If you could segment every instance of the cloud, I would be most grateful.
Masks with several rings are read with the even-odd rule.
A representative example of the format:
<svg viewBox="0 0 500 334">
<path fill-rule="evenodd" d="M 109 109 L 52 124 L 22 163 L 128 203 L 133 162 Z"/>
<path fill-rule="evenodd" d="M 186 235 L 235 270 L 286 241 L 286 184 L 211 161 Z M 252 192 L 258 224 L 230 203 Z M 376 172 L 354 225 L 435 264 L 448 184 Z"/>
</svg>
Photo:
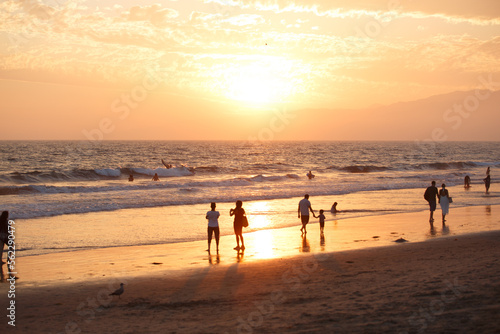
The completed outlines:
<svg viewBox="0 0 500 334">
<path fill-rule="evenodd" d="M 211 0 L 210 2 L 216 2 L 221 5 L 232 6 L 238 6 L 244 8 L 254 8 L 260 10 L 280 12 L 313 13 L 320 16 L 340 17 L 366 15 L 375 16 L 389 12 L 396 12 L 407 15 L 433 16 L 459 22 L 467 21 L 473 24 L 500 24 L 500 7 L 497 0 L 488 0 L 468 1 L 458 2 L 454 0 L 375 0 L 318 0 L 314 1 L 306 0 L 235 0 L 231 1 L 219 0 Z"/>
<path fill-rule="evenodd" d="M 226 20 L 225 21 L 233 25 L 240 26 L 242 26 L 253 25 L 253 26 L 261 24 L 265 22 L 264 18 L 262 16 L 253 14 L 241 14 L 243 15 L 234 16 Z"/>
<path fill-rule="evenodd" d="M 500 40 L 494 26 L 457 25 L 458 13 L 465 10 L 465 4 L 441 13 L 427 1 L 401 1 L 398 11 L 389 12 L 386 1 L 252 1 L 213 1 L 202 6 L 185 8 L 178 4 L 124 7 L 112 6 L 92 11 L 78 3 L 53 7 L 49 18 L 41 2 L 11 1 L 0 3 L 0 30 L 6 32 L 11 43 L 0 44 L 0 77 L 28 79 L 31 70 L 33 80 L 45 79 L 61 82 L 125 85 L 139 81 L 149 68 L 160 68 L 172 90 L 216 96 L 218 91 L 227 86 L 226 77 L 252 62 L 261 63 L 270 57 L 281 57 L 291 63 L 289 80 L 311 101 L 326 103 L 364 103 L 387 102 L 397 96 L 412 98 L 470 87 L 480 73 L 500 73 Z M 366 22 L 374 22 L 369 18 L 376 18 L 376 22 L 390 22 L 376 38 L 363 38 L 356 35 L 355 27 L 366 28 Z M 214 3 L 234 10 L 221 11 Z M 476 15 L 473 20 L 489 20 Z M 292 29 L 286 29 L 282 23 L 291 24 Z M 359 99 L 360 90 L 367 99 Z"/>
<path fill-rule="evenodd" d="M 129 11 L 125 15 L 126 19 L 130 21 L 147 21 L 151 22 L 154 26 L 163 26 L 167 23 L 169 19 L 177 18 L 179 14 L 176 10 L 168 8 L 163 8 L 160 4 L 155 4 L 150 6 L 135 6 L 131 7 Z"/>
</svg>

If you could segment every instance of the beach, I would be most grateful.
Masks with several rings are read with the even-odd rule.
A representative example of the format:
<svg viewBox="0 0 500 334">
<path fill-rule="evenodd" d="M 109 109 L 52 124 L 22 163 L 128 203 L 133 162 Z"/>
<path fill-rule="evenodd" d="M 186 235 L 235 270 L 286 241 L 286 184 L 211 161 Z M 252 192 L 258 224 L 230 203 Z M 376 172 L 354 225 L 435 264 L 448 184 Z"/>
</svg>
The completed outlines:
<svg viewBox="0 0 500 334">
<path fill-rule="evenodd" d="M 445 228 L 435 222 L 434 232 L 429 228 L 427 211 L 356 218 L 326 222 L 324 238 L 320 238 L 318 222 L 309 224 L 307 238 L 300 237 L 298 226 L 244 234 L 247 249 L 240 256 L 233 250 L 234 236 L 224 236 L 221 240 L 220 255 L 206 253 L 206 241 L 159 245 L 105 248 L 21 257 L 16 264 L 19 279 L 15 283 L 15 299 L 5 298 L 11 284 L 0 284 L 1 309 L 6 310 L 10 301 L 15 300 L 16 330 L 25 333 L 243 333 L 314 332 L 367 333 L 470 332 L 495 333 L 499 332 L 500 290 L 497 278 L 500 273 L 500 218 L 498 206 L 454 208 Z M 125 292 L 120 297 L 108 295 L 119 287 L 124 282 Z M 4 317 L 1 329 L 13 330 Z M 482 221 L 481 230 L 474 232 L 470 227 Z M 400 237 L 408 242 L 395 243 Z"/>
</svg>

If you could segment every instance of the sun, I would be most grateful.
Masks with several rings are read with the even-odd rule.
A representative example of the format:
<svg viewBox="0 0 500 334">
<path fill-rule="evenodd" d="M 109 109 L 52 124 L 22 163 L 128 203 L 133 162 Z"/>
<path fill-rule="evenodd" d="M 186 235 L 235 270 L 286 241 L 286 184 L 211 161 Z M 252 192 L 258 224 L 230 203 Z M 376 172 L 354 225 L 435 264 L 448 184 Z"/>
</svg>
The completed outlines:
<svg viewBox="0 0 500 334">
<path fill-rule="evenodd" d="M 293 89 L 290 77 L 289 64 L 285 61 L 280 61 L 276 59 L 261 59 L 256 61 L 244 62 L 231 69 L 226 77 L 227 86 L 226 95 L 230 99 L 250 104 L 260 105 L 265 104 L 285 102 L 290 96 Z"/>
</svg>

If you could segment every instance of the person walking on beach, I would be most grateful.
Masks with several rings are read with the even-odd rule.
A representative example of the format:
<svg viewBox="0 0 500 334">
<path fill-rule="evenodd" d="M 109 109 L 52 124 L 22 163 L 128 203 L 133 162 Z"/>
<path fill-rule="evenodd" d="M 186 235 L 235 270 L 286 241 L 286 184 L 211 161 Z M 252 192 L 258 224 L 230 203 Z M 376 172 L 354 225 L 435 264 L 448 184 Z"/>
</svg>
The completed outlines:
<svg viewBox="0 0 500 334">
<path fill-rule="evenodd" d="M 445 220 L 446 222 L 445 217 L 449 212 L 449 208 L 450 200 L 448 189 L 447 191 L 446 187 L 444 183 L 442 185 L 442 189 L 439 190 L 439 201 L 442 211 L 442 222 L 444 226 Z"/>
<path fill-rule="evenodd" d="M 321 209 L 319 212 L 320 213 L 318 217 L 319 218 L 320 228 L 320 234 L 322 234 L 324 233 L 325 219 L 326 218 L 324 214 L 324 210 Z"/>
<path fill-rule="evenodd" d="M 426 190 L 424 194 L 424 199 L 429 203 L 430 213 L 430 217 L 429 221 L 432 227 L 434 221 L 433 216 L 433 214 L 436 209 L 436 199 L 438 196 L 438 190 L 436 186 L 436 182 L 432 180 L 431 186 L 429 186 Z"/>
<path fill-rule="evenodd" d="M 490 167 L 488 167 L 487 170 L 486 175 L 487 175 L 485 179 L 483 179 L 484 183 L 485 183 L 486 193 L 490 192 L 489 191 L 490 186 L 491 182 L 490 173 Z"/>
<path fill-rule="evenodd" d="M 298 209 L 298 216 L 301 220 L 302 225 L 301 229 L 300 229 L 303 234 L 307 233 L 306 228 L 307 223 L 308 225 L 309 219 L 309 211 L 314 215 L 312 216 L 316 218 L 316 217 L 310 203 L 308 194 L 305 194 L 304 198 L 300 201 L 299 200 Z"/>
<path fill-rule="evenodd" d="M 7 245 L 8 241 L 8 220 L 9 212 L 4 210 L 0 216 L 0 266 L 4 264 L 3 260 L 2 260 L 4 245 Z"/>
<path fill-rule="evenodd" d="M 212 202 L 211 205 L 211 211 L 208 211 L 206 215 L 206 219 L 208 220 L 208 226 L 207 230 L 208 234 L 208 247 L 207 251 L 210 253 L 212 237 L 213 234 L 215 234 L 216 246 L 217 255 L 219 252 L 219 245 L 220 231 L 218 221 L 219 216 L 220 218 L 220 213 L 217 211 L 215 211 L 216 206 L 216 202 Z"/>
<path fill-rule="evenodd" d="M 234 230 L 236 237 L 237 246 L 233 249 L 240 251 L 238 250 L 245 250 L 244 241 L 242 234 L 243 222 L 243 218 L 245 215 L 245 211 L 242 207 L 242 202 L 243 201 L 239 200 L 236 203 L 236 207 L 230 209 L 230 216 L 231 216 L 235 215 L 233 224 Z M 240 247 L 240 243 L 241 241 L 241 245 Z"/>
</svg>

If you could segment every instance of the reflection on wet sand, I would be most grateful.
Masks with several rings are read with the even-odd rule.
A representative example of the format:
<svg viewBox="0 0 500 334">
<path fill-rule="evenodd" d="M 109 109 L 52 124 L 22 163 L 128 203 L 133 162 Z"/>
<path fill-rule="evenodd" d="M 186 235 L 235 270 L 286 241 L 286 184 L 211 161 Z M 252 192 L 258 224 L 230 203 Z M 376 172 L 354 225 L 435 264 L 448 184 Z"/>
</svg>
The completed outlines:
<svg viewBox="0 0 500 334">
<path fill-rule="evenodd" d="M 310 252 L 310 247 L 309 243 L 307 239 L 307 234 L 303 234 L 302 236 L 302 240 L 301 247 L 299 249 L 300 252 Z"/>
<path fill-rule="evenodd" d="M 434 237 L 445 236 L 450 234 L 450 227 L 444 223 L 442 225 L 441 231 L 439 231 L 433 226 L 431 226 L 429 233 L 426 235 L 429 237 Z"/>
<path fill-rule="evenodd" d="M 215 262 L 214 260 L 214 256 L 212 256 L 209 252 L 208 260 L 211 265 L 218 264 L 220 263 L 220 257 L 218 253 L 217 254 L 215 257 Z"/>
<path fill-rule="evenodd" d="M 90 274 L 100 277 L 108 277 L 116 272 L 116 268 L 130 268 L 130 275 L 138 275 L 144 273 L 144 261 L 153 262 L 146 272 L 150 275 L 165 272 L 165 267 L 153 263 L 168 263 L 169 272 L 186 269 L 205 269 L 217 264 L 233 266 L 243 261 L 247 263 L 269 259 L 283 259 L 305 253 L 336 252 L 379 246 L 401 245 L 394 242 L 401 237 L 411 243 L 420 242 L 442 236 L 451 236 L 458 237 L 464 234 L 499 229 L 497 211 L 494 207 L 476 206 L 478 207 L 455 208 L 448 224 L 443 227 L 439 223 L 429 233 L 428 210 L 418 212 L 343 219 L 325 222 L 324 234 L 321 236 L 318 223 L 311 223 L 308 227 L 308 236 L 313 237 L 313 243 L 306 237 L 300 238 L 299 226 L 244 233 L 246 251 L 234 253 L 234 235 L 223 235 L 220 240 L 220 259 L 216 255 L 207 257 L 206 246 L 206 239 L 192 242 L 156 245 L 123 247 L 95 250 L 89 250 L 34 256 L 26 256 L 21 258 L 16 269 L 22 273 L 22 284 L 37 284 L 42 276 L 45 282 L 59 282 L 62 276 L 71 278 L 72 282 L 86 281 Z M 96 264 L 92 266 L 83 266 L 81 259 Z M 3 267 L 4 275 L 7 276 L 7 267 Z M 63 269 L 54 272 L 54 267 Z M 320 234 L 320 242 L 316 239 Z M 59 265 L 64 261 L 64 266 Z"/>
<path fill-rule="evenodd" d="M 241 250 L 237 251 L 237 257 L 236 255 L 237 263 L 239 263 L 243 261 L 244 254 L 244 250 Z"/>
</svg>

